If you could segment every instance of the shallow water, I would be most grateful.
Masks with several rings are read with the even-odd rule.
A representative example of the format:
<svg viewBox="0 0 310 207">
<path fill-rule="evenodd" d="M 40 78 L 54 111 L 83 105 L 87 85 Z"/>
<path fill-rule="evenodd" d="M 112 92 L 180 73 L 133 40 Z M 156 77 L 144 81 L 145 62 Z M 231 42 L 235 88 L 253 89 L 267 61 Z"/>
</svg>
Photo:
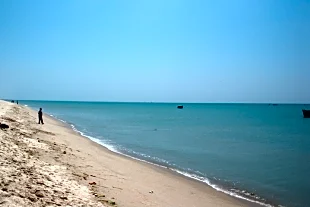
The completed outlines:
<svg viewBox="0 0 310 207">
<path fill-rule="evenodd" d="M 74 126 L 78 131 L 115 151 L 170 168 L 187 176 L 191 176 L 227 193 L 232 194 L 263 203 L 278 205 L 298 207 L 310 206 L 310 179 L 308 175 L 310 171 L 310 119 L 303 119 L 301 109 L 306 108 L 310 109 L 310 105 L 280 105 L 276 106 L 265 104 L 185 104 L 182 110 L 176 108 L 177 104 L 143 103 L 110 103 L 88 102 L 57 102 L 35 101 L 20 101 L 20 104 L 27 105 L 35 109 L 42 107 L 45 112 Z"/>
</svg>

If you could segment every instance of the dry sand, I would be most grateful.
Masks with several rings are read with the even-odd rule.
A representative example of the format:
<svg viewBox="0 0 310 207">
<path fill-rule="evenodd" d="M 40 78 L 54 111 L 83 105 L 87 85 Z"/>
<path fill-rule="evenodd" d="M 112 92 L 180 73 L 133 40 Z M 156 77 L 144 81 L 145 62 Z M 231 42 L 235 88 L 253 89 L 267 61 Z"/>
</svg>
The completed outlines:
<svg viewBox="0 0 310 207">
<path fill-rule="evenodd" d="M 10 125 L 10 129 L 0 131 L 0 206 L 104 206 L 137 207 L 147 206 L 156 207 L 172 207 L 239 206 L 254 206 L 254 204 L 237 199 L 217 191 L 202 183 L 173 173 L 171 171 L 116 154 L 80 135 L 67 126 L 51 117 L 45 115 L 44 119 L 45 125 L 37 125 L 37 112 L 25 107 L 6 102 L 0 100 L 0 122 Z"/>
</svg>

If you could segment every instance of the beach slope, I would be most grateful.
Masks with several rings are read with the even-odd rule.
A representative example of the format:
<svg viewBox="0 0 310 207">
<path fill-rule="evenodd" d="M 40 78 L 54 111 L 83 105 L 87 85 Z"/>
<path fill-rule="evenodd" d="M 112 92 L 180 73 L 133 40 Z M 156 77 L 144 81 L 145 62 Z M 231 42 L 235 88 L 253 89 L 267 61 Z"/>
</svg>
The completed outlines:
<svg viewBox="0 0 310 207">
<path fill-rule="evenodd" d="M 6 130 L 0 130 L 0 172 L 0 203 L 4 206 L 111 206 L 138 207 L 142 206 L 161 207 L 170 207 L 174 206 L 185 207 L 244 206 L 255 206 L 253 204 L 234 198 L 217 191 L 202 183 L 174 173 L 169 170 L 138 161 L 112 152 L 100 145 L 82 136 L 63 123 L 46 115 L 44 117 L 44 125 L 37 125 L 37 113 L 29 108 L 2 101 L 0 101 L 0 122 L 11 126 Z"/>
</svg>

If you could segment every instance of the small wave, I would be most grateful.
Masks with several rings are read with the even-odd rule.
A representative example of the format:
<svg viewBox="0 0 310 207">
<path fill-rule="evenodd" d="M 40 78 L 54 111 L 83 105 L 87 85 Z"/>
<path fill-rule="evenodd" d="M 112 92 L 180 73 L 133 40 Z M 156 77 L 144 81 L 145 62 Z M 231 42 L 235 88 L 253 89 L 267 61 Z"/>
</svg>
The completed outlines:
<svg viewBox="0 0 310 207">
<path fill-rule="evenodd" d="M 263 206 L 269 207 L 273 207 L 272 205 L 268 204 L 258 201 L 247 198 L 231 191 L 226 190 L 222 188 L 217 185 L 211 183 L 207 178 L 199 176 L 185 172 L 175 169 L 171 169 L 171 170 L 176 172 L 185 176 L 196 180 L 202 182 L 206 183 L 208 185 L 214 189 L 220 192 L 222 192 L 231 196 L 236 197 L 240 199 L 246 200 L 250 202 L 256 203 Z M 245 193 L 247 196 L 247 194 L 251 195 L 249 193 Z M 256 199 L 259 199 L 259 197 L 256 197 Z"/>
<path fill-rule="evenodd" d="M 89 136 L 82 132 L 76 129 L 76 127 L 72 124 L 70 125 L 74 131 L 80 134 L 80 135 L 85 137 L 103 146 L 109 150 L 113 152 L 130 158 L 136 160 L 150 164 L 154 165 L 159 167 L 168 169 L 169 168 L 158 164 L 157 164 L 141 159 L 128 155 L 119 151 L 115 146 L 108 144 L 105 142 L 99 139 L 95 138 L 91 136 Z"/>
<path fill-rule="evenodd" d="M 124 148 L 123 147 L 123 151 L 125 151 L 130 154 L 133 154 L 139 157 L 142 157 L 146 159 L 150 159 L 154 161 L 155 161 L 160 164 L 161 163 L 163 163 L 167 165 L 166 167 L 165 165 L 164 167 L 168 168 L 167 166 L 169 166 L 175 165 L 173 164 L 168 161 L 164 159 L 148 155 L 143 153 L 137 152 L 136 151 Z M 152 164 L 154 164 L 153 162 Z"/>
<path fill-rule="evenodd" d="M 70 124 L 71 128 L 76 132 L 80 134 L 80 135 L 85 137 L 95 142 L 96 143 L 101 145 L 105 147 L 111 151 L 113 152 L 118 153 L 118 152 L 114 146 L 106 144 L 106 143 L 99 139 L 89 136 L 85 134 L 81 131 L 77 130 L 76 127 L 72 124 Z"/>
<path fill-rule="evenodd" d="M 58 118 L 58 120 L 59 120 L 64 123 L 68 123 L 67 122 L 63 120 Z"/>
<path fill-rule="evenodd" d="M 26 107 L 28 107 L 28 105 L 23 105 Z"/>
</svg>

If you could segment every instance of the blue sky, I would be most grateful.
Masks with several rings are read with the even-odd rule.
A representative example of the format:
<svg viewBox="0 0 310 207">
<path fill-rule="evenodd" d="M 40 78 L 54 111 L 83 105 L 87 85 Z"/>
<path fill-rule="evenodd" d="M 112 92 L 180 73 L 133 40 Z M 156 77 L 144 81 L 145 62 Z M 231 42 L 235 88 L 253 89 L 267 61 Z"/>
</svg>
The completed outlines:
<svg viewBox="0 0 310 207">
<path fill-rule="evenodd" d="M 263 102 L 310 103 L 310 1 L 286 0 L 228 0 L 224 1 L 192 0 L 103 0 L 93 1 L 65 0 L 9 1 L 1 0 L 0 8 L 0 98 L 54 100 L 126 101 L 191 102 Z"/>
</svg>

